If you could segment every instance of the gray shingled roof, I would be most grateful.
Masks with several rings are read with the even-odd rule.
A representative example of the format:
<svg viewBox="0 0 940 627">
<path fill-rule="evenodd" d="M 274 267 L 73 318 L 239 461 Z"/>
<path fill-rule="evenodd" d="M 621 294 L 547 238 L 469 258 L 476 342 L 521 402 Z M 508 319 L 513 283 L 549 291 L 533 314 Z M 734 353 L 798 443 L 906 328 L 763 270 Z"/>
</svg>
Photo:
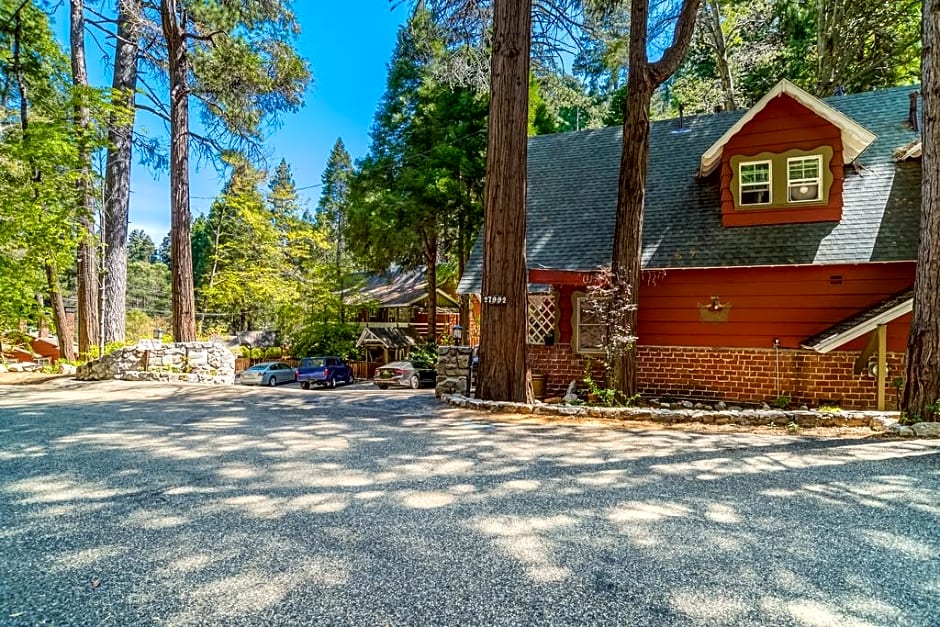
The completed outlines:
<svg viewBox="0 0 940 627">
<path fill-rule="evenodd" d="M 425 269 L 406 271 L 395 268 L 383 273 L 364 276 L 364 283 L 347 289 L 347 294 L 352 304 L 365 303 L 375 303 L 380 307 L 402 307 L 411 305 L 427 296 L 427 275 Z M 438 288 L 438 306 L 457 306 L 456 302 L 451 295 L 447 294 Z"/>
<path fill-rule="evenodd" d="M 654 122 L 651 129 L 650 158 L 643 233 L 642 267 L 651 269 L 815 264 L 834 264 L 917 259 L 921 167 L 919 162 L 895 162 L 892 151 L 917 137 L 906 123 L 910 91 L 917 88 L 910 86 L 824 99 L 827 103 L 878 135 L 876 141 L 856 160 L 860 168 L 846 166 L 842 222 L 724 228 L 721 223 L 718 171 L 702 179 L 696 176 L 701 155 L 745 113 L 741 111 L 689 117 L 684 132 L 676 132 L 676 120 Z M 592 270 L 610 263 L 614 226 L 622 129 L 616 127 L 529 138 L 528 155 L 527 267 L 567 270 Z M 482 282 L 482 241 L 478 239 L 459 287 L 460 293 L 479 293 Z"/>
</svg>

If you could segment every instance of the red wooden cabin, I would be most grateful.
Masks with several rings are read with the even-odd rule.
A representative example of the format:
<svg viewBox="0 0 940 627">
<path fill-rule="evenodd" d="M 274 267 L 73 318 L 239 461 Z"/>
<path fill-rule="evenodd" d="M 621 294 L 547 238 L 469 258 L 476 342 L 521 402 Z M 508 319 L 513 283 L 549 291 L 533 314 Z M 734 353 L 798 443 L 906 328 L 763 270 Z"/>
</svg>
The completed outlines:
<svg viewBox="0 0 940 627">
<path fill-rule="evenodd" d="M 772 402 L 786 395 L 795 404 L 870 408 L 894 405 L 896 378 L 903 375 L 918 235 L 921 167 L 917 159 L 898 160 L 895 151 L 916 141 L 909 87 L 818 100 L 784 80 L 749 110 L 653 123 L 643 231 L 643 280 L 637 290 L 639 387 L 645 395 L 746 403 Z M 571 380 L 581 380 L 588 357 L 599 357 L 593 320 L 582 309 L 587 282 L 610 261 L 622 130 L 613 128 L 532 138 L 529 145 L 527 239 L 530 291 L 530 367 L 547 377 L 548 394 L 561 393 Z M 459 287 L 462 292 L 480 295 L 482 258 L 479 243 Z"/>
</svg>

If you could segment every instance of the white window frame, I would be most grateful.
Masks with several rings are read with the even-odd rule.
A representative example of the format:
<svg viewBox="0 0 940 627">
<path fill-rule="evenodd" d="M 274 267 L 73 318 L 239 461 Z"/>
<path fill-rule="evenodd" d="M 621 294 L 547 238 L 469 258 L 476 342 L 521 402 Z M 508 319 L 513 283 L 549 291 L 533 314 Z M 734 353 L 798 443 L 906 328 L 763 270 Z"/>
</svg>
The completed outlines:
<svg viewBox="0 0 940 627">
<path fill-rule="evenodd" d="M 773 200 L 773 168 L 771 160 L 760 160 L 758 161 L 752 161 L 742 162 L 738 164 L 738 179 L 739 193 L 738 198 L 740 207 L 764 206 L 772 204 Z M 743 181 L 743 168 L 746 166 L 754 166 L 757 165 L 766 165 L 768 175 L 766 184 L 767 188 L 767 202 L 761 203 L 745 203 L 743 196 L 745 186 L 764 185 L 764 183 L 757 184 L 751 183 L 745 184 Z"/>
<path fill-rule="evenodd" d="M 599 354 L 604 352 L 603 346 L 597 347 L 583 347 L 581 343 L 582 334 L 581 330 L 582 326 L 581 319 L 581 314 L 582 302 L 588 300 L 588 296 L 580 296 L 576 298 L 575 317 L 575 321 L 574 328 L 576 340 L 575 345 L 575 350 L 577 353 L 590 354 Z M 593 325 L 594 326 L 603 327 L 603 323 Z"/>
<path fill-rule="evenodd" d="M 822 200 L 822 166 L 822 155 L 807 155 L 787 158 L 787 202 L 794 204 L 813 202 L 818 202 Z M 790 163 L 796 161 L 809 161 L 811 160 L 816 161 L 817 167 L 817 176 L 813 178 L 795 179 L 790 179 Z M 816 185 L 817 194 L 815 199 L 791 200 L 790 195 L 791 188 L 799 185 Z"/>
</svg>

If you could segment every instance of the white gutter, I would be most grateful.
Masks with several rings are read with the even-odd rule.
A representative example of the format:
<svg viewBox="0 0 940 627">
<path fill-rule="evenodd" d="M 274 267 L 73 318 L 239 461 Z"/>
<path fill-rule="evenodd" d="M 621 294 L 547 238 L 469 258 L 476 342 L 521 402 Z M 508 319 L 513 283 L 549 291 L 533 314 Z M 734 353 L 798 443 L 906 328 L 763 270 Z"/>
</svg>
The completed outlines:
<svg viewBox="0 0 940 627">
<path fill-rule="evenodd" d="M 874 330 L 879 326 L 887 324 L 912 311 L 913 305 L 913 298 L 911 298 L 880 314 L 845 331 L 824 340 L 812 346 L 803 345 L 804 348 L 811 349 L 823 354 L 827 353 Z"/>
</svg>

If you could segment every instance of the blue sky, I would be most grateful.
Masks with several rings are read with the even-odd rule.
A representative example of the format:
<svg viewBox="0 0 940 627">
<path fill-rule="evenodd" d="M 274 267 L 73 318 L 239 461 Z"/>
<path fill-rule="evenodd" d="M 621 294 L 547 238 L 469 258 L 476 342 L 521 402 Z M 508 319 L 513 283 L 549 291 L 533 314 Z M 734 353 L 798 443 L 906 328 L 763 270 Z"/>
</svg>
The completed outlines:
<svg viewBox="0 0 940 627">
<path fill-rule="evenodd" d="M 265 141 L 267 152 L 271 153 L 269 167 L 273 168 L 282 157 L 288 160 L 298 187 L 302 198 L 312 209 L 318 201 L 320 179 L 330 151 L 337 138 L 341 137 L 354 160 L 365 155 L 369 142 L 368 133 L 376 107 L 385 89 L 386 67 L 394 46 L 397 30 L 408 14 L 405 5 L 391 12 L 389 0 L 345 0 L 338 2 L 295 0 L 294 5 L 302 30 L 297 49 L 310 63 L 314 80 L 306 95 L 304 109 L 283 118 L 283 125 Z M 144 229 L 158 245 L 169 230 L 169 178 L 166 172 L 153 173 L 135 161 L 130 212 L 130 229 Z M 211 164 L 196 165 L 194 158 L 191 168 L 191 209 L 194 217 L 206 211 L 223 184 Z M 90 37 L 86 42 L 90 79 L 100 85 L 110 85 L 110 69 L 104 67 L 101 52 Z M 68 25 L 67 2 L 56 16 L 55 29 L 62 42 L 67 42 Z M 140 116 L 139 124 L 155 135 L 165 137 L 162 124 L 151 117 Z"/>
</svg>

